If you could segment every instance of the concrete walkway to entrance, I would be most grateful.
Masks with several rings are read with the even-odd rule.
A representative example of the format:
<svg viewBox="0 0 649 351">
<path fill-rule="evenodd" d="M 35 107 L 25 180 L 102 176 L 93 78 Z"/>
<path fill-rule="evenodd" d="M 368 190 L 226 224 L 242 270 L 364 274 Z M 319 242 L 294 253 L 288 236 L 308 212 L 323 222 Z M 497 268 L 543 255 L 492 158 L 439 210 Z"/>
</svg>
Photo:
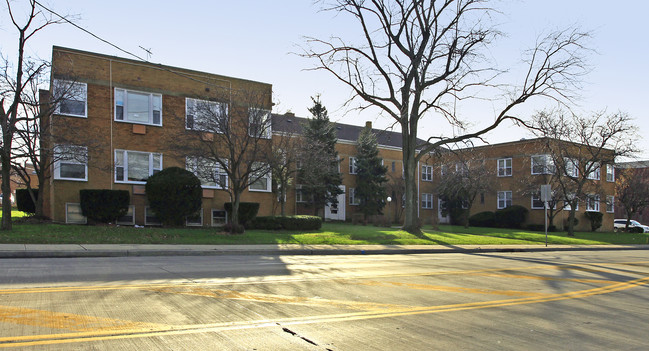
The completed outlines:
<svg viewBox="0 0 649 351">
<path fill-rule="evenodd" d="M 196 256 L 219 255 L 352 255 L 375 254 L 407 254 L 430 253 L 475 253 L 498 252 L 578 251 L 593 250 L 649 250 L 649 245 L 551 245 L 547 247 L 543 245 L 462 245 L 458 246 L 446 245 L 299 245 L 293 244 L 271 245 L 168 245 L 146 244 L 57 244 L 53 245 L 43 244 L 0 244 L 0 258 L 32 258 L 55 257 L 116 257 L 139 256 Z"/>
</svg>

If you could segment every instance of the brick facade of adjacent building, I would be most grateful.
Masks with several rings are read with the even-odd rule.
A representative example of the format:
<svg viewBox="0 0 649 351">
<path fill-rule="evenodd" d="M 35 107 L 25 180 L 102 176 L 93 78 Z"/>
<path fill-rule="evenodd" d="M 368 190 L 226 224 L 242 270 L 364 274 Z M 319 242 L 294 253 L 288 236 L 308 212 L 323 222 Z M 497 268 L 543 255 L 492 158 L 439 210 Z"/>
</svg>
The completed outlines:
<svg viewBox="0 0 649 351">
<path fill-rule="evenodd" d="M 172 135 L 181 135 L 185 128 L 186 98 L 192 98 L 227 102 L 231 107 L 229 112 L 230 118 L 247 118 L 245 111 L 237 106 L 243 105 L 223 92 L 244 90 L 253 91 L 265 96 L 264 109 L 271 109 L 272 86 L 268 84 L 81 51 L 54 46 L 52 62 L 52 89 L 57 90 L 56 82 L 73 82 L 86 94 L 84 101 L 68 108 L 58 110 L 51 118 L 66 121 L 59 133 L 79 132 L 78 145 L 88 144 L 86 169 L 76 161 L 70 161 L 61 168 L 54 167 L 45 189 L 45 211 L 55 222 L 78 222 L 79 189 L 118 189 L 130 191 L 135 223 L 139 225 L 149 224 L 144 214 L 147 203 L 143 182 L 120 181 L 124 166 L 116 167 L 126 155 L 143 159 L 148 154 L 150 171 L 173 166 L 185 167 L 185 159 L 171 154 L 165 141 Z M 521 195 L 519 182 L 523 179 L 539 179 L 531 175 L 531 156 L 546 153 L 540 138 L 480 147 L 475 149 L 487 167 L 493 167 L 497 185 L 493 191 L 479 195 L 470 212 L 495 211 L 498 206 L 498 191 L 512 191 L 511 203 L 530 208 L 528 223 L 543 224 L 543 210 L 532 209 L 531 196 Z M 453 162 L 443 155 L 424 157 L 418 166 L 417 179 L 419 215 L 423 223 L 445 222 L 447 218 L 442 216 L 436 188 L 441 178 L 442 163 Z M 356 186 L 356 174 L 350 173 L 349 160 L 357 154 L 356 141 L 362 127 L 336 123 L 339 141 L 337 147 L 341 160 L 340 168 L 345 188 L 343 214 L 339 219 L 350 220 L 359 207 L 350 203 L 350 190 Z M 373 129 L 379 143 L 379 154 L 388 170 L 388 177 L 392 184 L 402 182 L 401 138 L 399 133 Z M 226 192 L 217 189 L 205 188 L 203 194 L 203 226 L 211 226 L 213 211 L 219 215 L 230 198 Z M 147 122 L 118 120 L 124 117 L 123 95 L 125 91 L 149 101 Z M 278 214 L 277 197 L 269 191 L 247 191 L 242 194 L 242 201 L 260 202 L 259 216 Z M 403 202 L 397 186 L 387 192 L 391 199 L 383 213 L 395 222 L 400 222 Z M 273 116 L 273 132 L 280 133 L 287 123 L 302 124 L 305 119 L 286 114 Z M 286 214 L 313 213 L 296 201 L 296 194 L 293 188 L 287 195 Z M 511 159 L 511 175 L 498 177 L 496 173 L 499 159 Z M 600 212 L 604 212 L 604 230 L 612 230 L 613 215 L 602 206 Z M 614 184 L 603 179 L 597 180 L 606 194 L 614 194 Z M 582 219 L 586 206 L 580 206 L 578 217 L 580 221 L 579 229 L 586 229 L 587 220 Z M 554 223 L 561 228 L 568 211 L 561 211 Z M 48 139 L 46 143 L 57 143 L 55 139 Z M 161 158 L 161 166 L 155 163 Z M 138 115 L 133 119 L 147 117 Z"/>
</svg>

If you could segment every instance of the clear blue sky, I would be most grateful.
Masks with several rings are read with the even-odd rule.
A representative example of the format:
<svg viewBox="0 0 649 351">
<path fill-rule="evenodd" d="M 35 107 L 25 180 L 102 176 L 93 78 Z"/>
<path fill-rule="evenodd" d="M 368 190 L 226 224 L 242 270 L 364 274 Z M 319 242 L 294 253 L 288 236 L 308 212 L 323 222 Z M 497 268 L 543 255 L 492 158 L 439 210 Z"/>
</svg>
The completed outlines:
<svg viewBox="0 0 649 351">
<path fill-rule="evenodd" d="M 301 116 L 307 116 L 310 97 L 319 93 L 330 112 L 330 118 L 338 122 L 363 125 L 366 120 L 372 120 L 375 127 L 384 128 L 393 123 L 390 118 L 377 116 L 377 111 L 368 111 L 362 115 L 341 107 L 351 92 L 324 72 L 304 71 L 315 63 L 290 53 L 299 51 L 304 36 L 327 38 L 332 35 L 348 36 L 356 33 L 355 22 L 346 17 L 320 11 L 320 5 L 306 0 L 269 1 L 265 0 L 218 1 L 87 1 L 77 0 L 61 1 L 43 0 L 43 4 L 60 13 L 79 14 L 77 24 L 120 47 L 146 58 L 146 54 L 139 46 L 150 49 L 152 62 L 260 81 L 272 84 L 279 114 L 290 110 Z M 646 33 L 646 17 L 649 12 L 649 2 L 637 0 L 620 2 L 576 0 L 501 0 L 493 4 L 503 14 L 496 19 L 505 35 L 489 54 L 503 68 L 520 59 L 522 50 L 532 47 L 536 38 L 547 31 L 574 25 L 593 31 L 594 35 L 589 45 L 598 52 L 588 57 L 593 70 L 586 78 L 578 108 L 585 113 L 596 110 L 626 111 L 634 118 L 640 135 L 649 132 L 647 70 L 646 65 L 649 49 Z M 125 57 L 129 56 L 67 24 L 49 28 L 32 39 L 28 48 L 29 54 L 50 59 L 52 44 Z M 16 36 L 6 14 L 6 4 L 1 4 L 0 24 L 0 49 L 5 56 L 15 57 Z M 491 118 L 499 103 L 494 102 L 490 108 L 466 106 L 461 109 L 464 118 L 477 125 Z M 490 143 L 510 141 L 531 136 L 525 131 L 507 125 L 486 136 Z M 427 137 L 441 125 L 434 115 L 423 120 L 420 136 Z M 649 155 L 649 138 L 643 138 L 638 145 L 644 150 L 638 157 L 648 159 Z M 519 112 L 524 116 L 547 105 L 538 101 Z"/>
</svg>

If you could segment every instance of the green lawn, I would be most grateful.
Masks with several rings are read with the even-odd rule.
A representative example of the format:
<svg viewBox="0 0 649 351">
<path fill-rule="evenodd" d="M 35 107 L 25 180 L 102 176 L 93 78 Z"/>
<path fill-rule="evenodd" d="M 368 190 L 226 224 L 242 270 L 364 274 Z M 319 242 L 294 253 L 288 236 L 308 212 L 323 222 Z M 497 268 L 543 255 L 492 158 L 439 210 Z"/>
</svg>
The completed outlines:
<svg viewBox="0 0 649 351">
<path fill-rule="evenodd" d="M 424 227 L 424 235 L 416 236 L 395 228 L 353 225 L 345 223 L 324 223 L 322 230 L 310 232 L 248 230 L 244 235 L 231 235 L 219 232 L 214 229 L 192 228 L 135 228 L 127 226 L 93 226 L 50 224 L 27 224 L 15 223 L 11 232 L 0 232 L 0 243 L 44 243 L 51 244 L 66 243 L 89 244 L 272 244 L 334 244 L 338 245 L 355 244 L 409 245 L 418 244 L 445 245 L 495 245 L 536 244 L 541 245 L 545 243 L 545 234 L 520 230 L 485 228 L 466 228 L 455 226 L 440 226 L 439 231 L 434 231 L 431 226 Z M 649 244 L 649 235 L 630 233 L 600 233 L 580 232 L 573 238 L 568 237 L 563 233 L 549 233 L 548 240 L 549 244 Z"/>
</svg>

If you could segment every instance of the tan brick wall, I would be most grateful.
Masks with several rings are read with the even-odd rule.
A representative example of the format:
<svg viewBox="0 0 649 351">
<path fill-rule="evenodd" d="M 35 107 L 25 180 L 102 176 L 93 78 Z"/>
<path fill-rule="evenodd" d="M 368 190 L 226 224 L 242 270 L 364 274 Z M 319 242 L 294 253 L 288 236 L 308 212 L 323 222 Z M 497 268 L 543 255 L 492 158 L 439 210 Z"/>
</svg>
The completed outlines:
<svg viewBox="0 0 649 351">
<path fill-rule="evenodd" d="M 83 139 L 94 141 L 89 153 L 88 182 L 51 180 L 46 184 L 47 198 L 46 208 L 54 221 L 65 222 L 65 202 L 79 203 L 79 189 L 121 189 L 131 191 L 137 224 L 144 224 L 145 195 L 133 194 L 133 185 L 116 183 L 114 179 L 114 149 L 163 153 L 163 168 L 174 166 L 185 167 L 185 160 L 181 157 L 174 157 L 166 148 L 165 138 L 184 132 L 186 97 L 210 99 L 229 103 L 231 118 L 248 118 L 242 107 L 247 103 L 231 92 L 254 91 L 266 96 L 264 103 L 270 110 L 272 86 L 268 84 L 177 68 L 143 63 L 126 59 L 55 47 L 53 51 L 53 78 L 73 80 L 87 83 L 88 103 L 88 119 L 55 115 L 51 118 L 65 120 L 66 129 L 81 130 L 79 143 L 84 144 Z M 530 209 L 528 223 L 543 223 L 543 210 L 531 210 L 531 197 L 520 195 L 518 181 L 531 175 L 530 156 L 544 153 L 542 146 L 537 139 L 485 146 L 477 149 L 485 160 L 487 166 L 497 170 L 497 159 L 512 157 L 512 177 L 497 177 L 498 185 L 495 191 L 484 194 L 484 203 L 477 197 L 470 214 L 497 210 L 497 191 L 512 191 L 514 203 Z M 140 125 L 114 120 L 114 88 L 123 88 L 162 95 L 162 126 Z M 418 205 L 420 218 L 425 223 L 435 222 L 438 217 L 438 198 L 435 189 L 439 183 L 442 158 L 424 157 L 418 168 L 416 180 L 419 191 Z M 349 205 L 349 189 L 356 186 L 356 175 L 349 174 L 349 158 L 358 154 L 354 141 L 340 141 L 337 148 L 341 158 L 341 170 L 345 187 L 345 210 L 348 221 L 358 211 L 357 206 Z M 259 215 L 279 214 L 279 206 L 273 193 L 244 191 L 242 201 L 261 202 Z M 399 149 L 381 146 L 380 153 L 388 170 L 388 178 L 399 180 L 402 175 L 402 155 Z M 205 226 L 210 225 L 210 209 L 223 209 L 223 203 L 230 201 L 229 194 L 219 190 L 205 190 L 203 205 Z M 287 193 L 286 214 L 313 213 L 295 202 L 295 190 Z M 401 211 L 401 199 L 392 199 L 383 212 L 392 219 L 398 218 Z M 604 217 L 604 230 L 612 230 L 613 214 L 605 212 L 605 196 L 599 205 Z M 605 181 L 605 165 L 602 165 L 602 179 L 598 181 L 605 194 L 614 194 L 614 183 Z M 587 230 L 590 223 L 584 218 L 585 203 L 581 203 L 577 217 L 580 222 L 578 229 Z M 433 181 L 421 180 L 422 164 L 433 165 Z M 433 209 L 422 209 L 421 194 L 433 194 Z M 554 224 L 560 227 L 567 216 L 567 211 L 559 211 Z"/>
</svg>

